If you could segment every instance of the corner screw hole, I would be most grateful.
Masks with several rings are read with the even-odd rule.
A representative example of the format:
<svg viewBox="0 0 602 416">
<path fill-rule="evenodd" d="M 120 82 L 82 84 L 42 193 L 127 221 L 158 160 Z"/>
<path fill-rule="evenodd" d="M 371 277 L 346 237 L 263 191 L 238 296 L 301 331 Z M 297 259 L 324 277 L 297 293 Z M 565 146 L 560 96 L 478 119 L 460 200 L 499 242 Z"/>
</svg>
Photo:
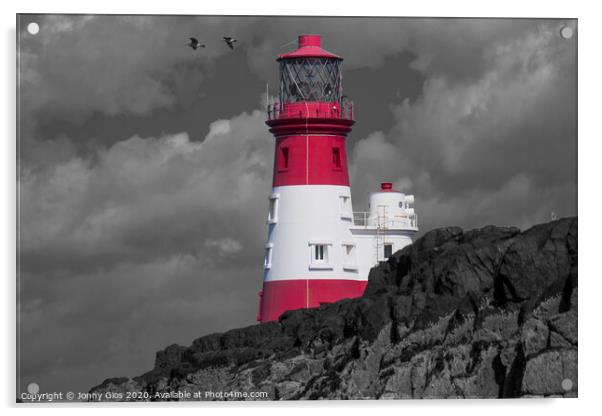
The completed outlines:
<svg viewBox="0 0 602 416">
<path fill-rule="evenodd" d="M 35 22 L 32 22 L 27 25 L 27 29 L 28 33 L 32 35 L 36 35 L 38 34 L 40 29 L 39 25 Z"/>
</svg>

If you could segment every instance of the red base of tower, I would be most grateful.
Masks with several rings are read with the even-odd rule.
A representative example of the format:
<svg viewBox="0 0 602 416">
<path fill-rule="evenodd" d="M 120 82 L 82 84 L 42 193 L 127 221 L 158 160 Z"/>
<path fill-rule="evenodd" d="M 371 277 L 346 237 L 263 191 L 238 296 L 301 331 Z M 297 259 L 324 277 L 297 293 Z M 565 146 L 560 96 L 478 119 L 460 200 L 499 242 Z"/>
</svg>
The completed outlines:
<svg viewBox="0 0 602 416">
<path fill-rule="evenodd" d="M 262 322 L 276 321 L 284 311 L 290 310 L 319 307 L 321 303 L 329 303 L 344 299 L 361 297 L 368 282 L 366 281 L 322 279 L 286 280 L 264 282 L 263 289 L 260 295 L 260 312 L 257 319 Z"/>
</svg>

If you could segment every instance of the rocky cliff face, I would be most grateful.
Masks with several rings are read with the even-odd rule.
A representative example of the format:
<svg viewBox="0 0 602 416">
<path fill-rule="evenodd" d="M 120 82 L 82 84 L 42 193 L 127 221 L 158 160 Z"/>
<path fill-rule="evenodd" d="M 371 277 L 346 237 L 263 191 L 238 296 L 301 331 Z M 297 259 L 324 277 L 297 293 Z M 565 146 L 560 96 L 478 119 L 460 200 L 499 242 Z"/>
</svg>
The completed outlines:
<svg viewBox="0 0 602 416">
<path fill-rule="evenodd" d="M 108 379 L 90 391 L 107 399 L 112 391 L 121 401 L 128 398 L 127 392 L 144 392 L 142 399 L 164 399 L 178 392 L 267 392 L 269 400 L 325 399 L 492 398 L 517 397 L 577 397 L 577 218 L 568 218 L 536 226 L 526 231 L 491 226 L 465 232 L 457 226 L 433 230 L 371 271 L 364 297 L 323 305 L 318 309 L 286 312 L 279 321 L 201 337 L 188 347 L 173 345 L 157 353 L 154 370 L 133 379 Z"/>
</svg>

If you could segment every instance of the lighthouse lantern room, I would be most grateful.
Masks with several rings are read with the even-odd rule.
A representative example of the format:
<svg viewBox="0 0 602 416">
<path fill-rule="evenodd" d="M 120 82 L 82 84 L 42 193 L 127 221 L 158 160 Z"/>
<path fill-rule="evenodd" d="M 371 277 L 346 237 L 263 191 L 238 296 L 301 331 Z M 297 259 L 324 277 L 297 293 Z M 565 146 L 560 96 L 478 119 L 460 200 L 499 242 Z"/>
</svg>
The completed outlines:
<svg viewBox="0 0 602 416">
<path fill-rule="evenodd" d="M 286 310 L 317 307 L 322 303 L 362 296 L 370 268 L 410 242 L 417 229 L 416 215 L 411 207 L 413 197 L 394 190 L 391 183 L 383 183 L 380 190 L 370 195 L 370 211 L 363 213 L 353 213 L 347 165 L 346 138 L 353 124 L 353 103 L 343 95 L 341 70 L 342 58 L 321 48 L 320 35 L 299 35 L 297 50 L 278 56 L 280 74 L 279 101 L 268 105 L 268 118 L 266 122 L 275 138 L 273 181 L 267 217 L 268 237 L 265 248 L 263 289 L 260 293 L 259 321 L 265 322 L 275 320 Z"/>
</svg>

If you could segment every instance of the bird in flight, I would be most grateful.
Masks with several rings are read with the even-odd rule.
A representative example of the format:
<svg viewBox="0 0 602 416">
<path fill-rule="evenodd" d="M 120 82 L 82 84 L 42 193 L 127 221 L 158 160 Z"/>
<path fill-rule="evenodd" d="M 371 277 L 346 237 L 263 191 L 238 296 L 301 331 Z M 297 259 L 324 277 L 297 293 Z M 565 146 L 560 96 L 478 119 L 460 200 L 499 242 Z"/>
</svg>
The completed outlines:
<svg viewBox="0 0 602 416">
<path fill-rule="evenodd" d="M 234 43 L 238 41 L 237 40 L 229 36 L 224 36 L 223 39 L 230 49 L 234 50 Z"/>
<path fill-rule="evenodd" d="M 198 39 L 195 38 L 190 36 L 189 41 L 186 45 L 190 47 L 194 50 L 196 50 L 199 48 L 205 48 L 206 46 L 205 44 L 201 44 Z"/>
</svg>

